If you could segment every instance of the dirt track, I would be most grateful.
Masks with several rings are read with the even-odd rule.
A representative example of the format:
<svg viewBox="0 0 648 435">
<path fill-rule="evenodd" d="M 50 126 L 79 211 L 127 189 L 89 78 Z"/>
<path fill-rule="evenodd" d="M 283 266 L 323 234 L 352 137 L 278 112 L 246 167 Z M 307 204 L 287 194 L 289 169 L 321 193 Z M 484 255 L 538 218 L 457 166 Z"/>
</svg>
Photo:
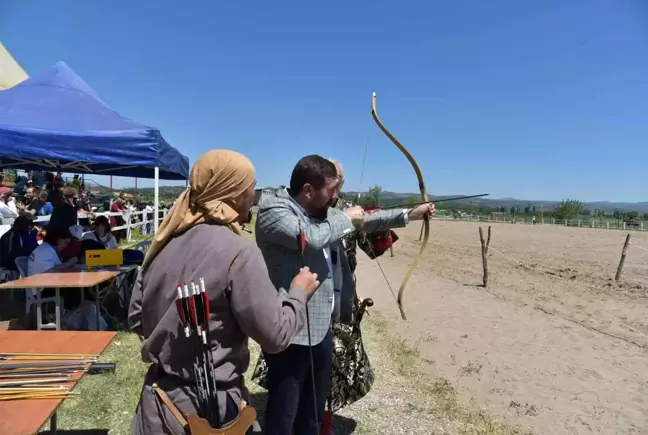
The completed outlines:
<svg viewBox="0 0 648 435">
<path fill-rule="evenodd" d="M 512 259 L 507 259 L 493 251 L 489 257 L 490 277 L 488 291 L 481 287 L 481 258 L 477 223 L 433 221 L 428 249 L 406 291 L 404 304 L 409 317 L 407 323 L 401 320 L 394 300 L 376 264 L 362 256 L 358 270 L 359 291 L 362 297 L 372 297 L 378 308 L 392 323 L 394 330 L 419 348 L 431 371 L 449 378 L 465 401 L 473 401 L 506 420 L 542 434 L 573 434 L 590 433 L 621 434 L 648 433 L 648 265 L 648 240 L 648 234 L 633 232 L 622 281 L 618 285 L 613 279 L 626 233 L 620 231 L 540 226 L 493 224 L 491 247 Z M 395 257 L 383 256 L 381 263 L 396 292 L 418 246 L 419 224 L 397 232 L 401 238 L 395 247 Z"/>
</svg>

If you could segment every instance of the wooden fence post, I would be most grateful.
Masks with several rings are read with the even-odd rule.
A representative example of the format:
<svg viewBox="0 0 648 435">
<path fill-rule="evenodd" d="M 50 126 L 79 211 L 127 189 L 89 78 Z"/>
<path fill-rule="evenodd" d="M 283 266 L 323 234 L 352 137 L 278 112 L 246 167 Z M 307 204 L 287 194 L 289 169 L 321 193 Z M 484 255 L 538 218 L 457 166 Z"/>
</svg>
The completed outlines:
<svg viewBox="0 0 648 435">
<path fill-rule="evenodd" d="M 628 245 L 629 247 L 630 238 L 631 234 L 628 234 L 624 243 L 621 255 L 620 260 L 615 277 L 615 281 L 619 281 L 619 280 L 621 276 L 626 256 Z"/>
<path fill-rule="evenodd" d="M 487 257 L 491 236 L 491 228 L 489 225 L 488 230 L 488 235 L 487 240 L 484 239 L 482 227 L 479 227 L 479 231 L 481 246 L 482 257 L 483 269 L 483 287 L 487 287 L 488 281 L 488 272 Z"/>
</svg>

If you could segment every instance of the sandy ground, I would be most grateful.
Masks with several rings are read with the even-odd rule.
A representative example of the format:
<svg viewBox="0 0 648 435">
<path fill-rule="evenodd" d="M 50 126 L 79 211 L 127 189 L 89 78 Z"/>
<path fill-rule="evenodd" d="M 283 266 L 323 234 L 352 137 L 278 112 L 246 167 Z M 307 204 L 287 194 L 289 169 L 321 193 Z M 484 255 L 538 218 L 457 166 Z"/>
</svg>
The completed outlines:
<svg viewBox="0 0 648 435">
<path fill-rule="evenodd" d="M 465 401 L 473 402 L 508 421 L 541 434 L 648 434 L 648 250 L 648 234 L 633 232 L 622 280 L 616 284 L 613 279 L 626 233 L 621 231 L 505 224 L 493 224 L 489 264 L 490 274 L 488 290 L 481 287 L 482 271 L 477 223 L 433 221 L 427 250 L 405 293 L 404 304 L 409 317 L 407 323 L 401 320 L 394 300 L 376 264 L 360 254 L 360 264 L 357 271 L 360 295 L 374 298 L 377 309 L 389 320 L 393 330 L 418 347 L 431 376 L 441 374 L 449 379 Z M 398 231 L 400 239 L 394 249 L 395 257 L 383 256 L 380 261 L 395 293 L 418 247 L 419 224 Z"/>
</svg>

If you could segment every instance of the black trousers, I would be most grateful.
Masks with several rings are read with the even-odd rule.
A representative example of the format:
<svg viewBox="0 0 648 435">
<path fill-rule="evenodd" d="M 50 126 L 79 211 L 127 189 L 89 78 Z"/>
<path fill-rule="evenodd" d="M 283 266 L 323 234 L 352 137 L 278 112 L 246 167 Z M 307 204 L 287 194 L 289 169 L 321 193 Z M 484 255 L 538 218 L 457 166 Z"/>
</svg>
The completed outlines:
<svg viewBox="0 0 648 435">
<path fill-rule="evenodd" d="M 268 368 L 267 380 L 269 393 L 266 411 L 265 434 L 273 435 L 318 435 L 325 407 L 332 367 L 333 350 L 332 333 L 330 329 L 323 341 L 312 347 L 313 362 L 315 378 L 315 392 L 312 386 L 310 353 L 309 346 L 291 345 L 283 352 L 276 354 L 270 354 L 264 353 Z M 317 417 L 315 413 L 315 405 L 317 409 Z"/>
</svg>

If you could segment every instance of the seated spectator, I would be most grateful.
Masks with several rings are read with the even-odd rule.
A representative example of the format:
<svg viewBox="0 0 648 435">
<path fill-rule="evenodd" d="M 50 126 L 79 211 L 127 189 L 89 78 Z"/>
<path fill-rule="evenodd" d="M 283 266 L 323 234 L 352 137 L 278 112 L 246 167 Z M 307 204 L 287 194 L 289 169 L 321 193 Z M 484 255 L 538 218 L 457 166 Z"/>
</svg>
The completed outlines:
<svg viewBox="0 0 648 435">
<path fill-rule="evenodd" d="M 103 245 L 105 249 L 119 249 L 118 243 L 111 231 L 110 222 L 106 216 L 99 216 L 94 220 L 93 231 L 84 234 L 81 240 L 93 240 Z"/>
<path fill-rule="evenodd" d="M 28 256 L 38 247 L 36 233 L 33 229 L 33 218 L 23 215 L 17 217 L 14 222 L 12 228 L 0 237 L 0 267 L 6 269 L 13 270 L 17 270 L 15 259 L 19 257 Z"/>
<path fill-rule="evenodd" d="M 75 256 L 65 261 L 61 261 L 60 254 L 71 244 L 72 236 L 68 229 L 49 229 L 46 233 L 43 243 L 35 249 L 29 257 L 28 266 L 28 276 L 45 272 L 52 269 L 61 270 L 71 267 L 78 263 L 78 257 Z M 64 313 L 64 321 L 73 329 L 95 329 L 98 313 L 95 306 L 87 301 L 82 304 L 80 292 L 71 289 L 61 293 L 64 308 L 71 311 Z M 43 298 L 51 297 L 54 293 L 54 289 L 44 289 L 41 294 Z M 100 330 L 107 330 L 107 323 L 100 317 Z M 86 300 L 93 298 L 87 290 L 84 290 Z"/>
<path fill-rule="evenodd" d="M 11 191 L 6 191 L 0 192 L 0 218 L 15 219 L 18 215 L 18 211 L 11 195 Z"/>
<path fill-rule="evenodd" d="M 53 210 L 52 204 L 48 200 L 48 191 L 35 188 L 28 188 L 25 196 L 27 205 L 20 207 L 22 212 L 27 213 L 33 216 L 48 216 L 52 214 Z"/>
<path fill-rule="evenodd" d="M 29 204 L 32 200 L 37 199 L 40 194 L 40 189 L 32 185 L 28 185 L 23 196 L 24 202 L 25 204 Z"/>
<path fill-rule="evenodd" d="M 68 187 L 60 191 L 54 191 L 54 198 L 50 199 L 53 206 L 53 210 L 47 229 L 64 229 L 68 230 L 71 226 L 78 224 L 78 218 L 77 211 L 73 203 L 74 198 L 77 194 L 76 189 Z"/>
<path fill-rule="evenodd" d="M 32 253 L 29 258 L 28 267 L 28 274 L 29 276 L 41 273 L 51 269 L 64 269 L 72 266 L 78 262 L 78 257 L 73 257 L 63 263 L 59 257 L 59 253 L 69 246 L 72 236 L 67 228 L 63 229 L 48 229 L 46 233 L 43 241 Z"/>
</svg>

